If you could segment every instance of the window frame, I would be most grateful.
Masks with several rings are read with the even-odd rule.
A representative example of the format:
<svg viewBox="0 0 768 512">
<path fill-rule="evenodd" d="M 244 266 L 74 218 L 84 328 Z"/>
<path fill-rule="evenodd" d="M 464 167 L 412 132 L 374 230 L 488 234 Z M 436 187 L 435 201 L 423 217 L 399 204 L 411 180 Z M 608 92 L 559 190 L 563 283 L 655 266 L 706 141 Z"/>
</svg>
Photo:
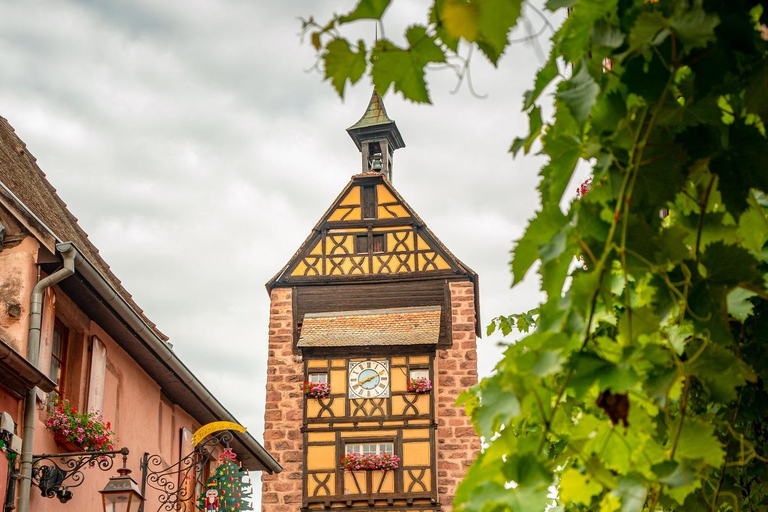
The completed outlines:
<svg viewBox="0 0 768 512">
<path fill-rule="evenodd" d="M 310 372 L 307 376 L 307 381 L 311 383 L 322 382 L 328 384 L 329 379 L 328 372 Z M 317 377 L 315 376 L 320 377 L 320 376 L 324 377 L 324 380 L 313 380 L 313 377 Z"/>
<path fill-rule="evenodd" d="M 382 453 L 395 454 L 395 444 L 394 440 L 365 440 L 363 441 L 350 439 L 349 441 L 345 441 L 344 446 L 344 455 L 347 455 L 351 453 L 359 453 L 365 455 L 378 455 Z M 376 445 L 376 452 L 365 451 L 365 446 L 372 446 Z M 391 446 L 391 451 L 387 451 L 382 449 L 383 444 Z M 360 447 L 360 451 L 349 449 L 354 446 L 355 447 Z"/>
<path fill-rule="evenodd" d="M 69 337 L 70 331 L 59 318 L 55 318 L 52 333 L 50 359 L 48 374 L 49 378 L 57 384 L 54 390 L 57 394 L 62 394 L 66 376 L 69 342 Z M 55 349 L 56 337 L 57 333 L 59 336 L 61 349 L 61 353 L 57 355 Z M 57 379 L 52 375 L 53 371 L 54 361 L 59 365 Z"/>
<path fill-rule="evenodd" d="M 355 253 L 359 255 L 362 254 L 368 254 L 370 245 L 369 243 L 368 234 L 362 235 L 356 235 L 355 240 Z"/>
<path fill-rule="evenodd" d="M 367 233 L 365 234 L 359 234 L 355 236 L 354 249 L 356 255 L 382 254 L 387 252 L 387 240 L 386 233 Z"/>
<path fill-rule="evenodd" d="M 411 368 L 409 371 L 409 379 L 423 378 L 430 379 L 430 372 L 428 368 Z"/>
<path fill-rule="evenodd" d="M 376 233 L 371 236 L 370 250 L 371 254 L 379 254 L 386 253 L 387 238 L 385 233 Z M 377 247 L 377 241 L 380 241 L 380 247 Z"/>
</svg>

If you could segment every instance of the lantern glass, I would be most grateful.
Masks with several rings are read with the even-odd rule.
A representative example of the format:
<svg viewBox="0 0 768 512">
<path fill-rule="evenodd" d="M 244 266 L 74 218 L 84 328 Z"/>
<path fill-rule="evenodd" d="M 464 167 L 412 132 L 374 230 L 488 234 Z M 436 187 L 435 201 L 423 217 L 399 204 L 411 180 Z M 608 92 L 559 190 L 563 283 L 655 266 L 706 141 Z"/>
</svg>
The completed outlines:
<svg viewBox="0 0 768 512">
<path fill-rule="evenodd" d="M 138 512 L 143 501 L 143 497 L 139 491 L 138 485 L 130 476 L 124 475 L 116 477 L 112 477 L 104 489 L 100 491 L 103 501 L 104 512 Z"/>
</svg>

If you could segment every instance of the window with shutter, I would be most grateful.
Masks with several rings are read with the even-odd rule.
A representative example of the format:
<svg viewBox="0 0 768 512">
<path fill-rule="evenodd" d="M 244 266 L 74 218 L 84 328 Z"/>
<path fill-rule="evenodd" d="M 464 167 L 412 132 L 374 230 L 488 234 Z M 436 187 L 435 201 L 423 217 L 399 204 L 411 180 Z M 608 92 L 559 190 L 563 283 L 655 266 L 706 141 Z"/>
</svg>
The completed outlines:
<svg viewBox="0 0 768 512">
<path fill-rule="evenodd" d="M 102 341 L 97 337 L 93 335 L 91 350 L 91 359 L 89 381 L 88 404 L 88 410 L 92 412 L 101 412 L 103 408 L 107 358 L 106 347 Z"/>
<path fill-rule="evenodd" d="M 362 186 L 362 201 L 363 219 L 376 219 L 376 197 L 375 190 L 374 186 Z"/>
</svg>

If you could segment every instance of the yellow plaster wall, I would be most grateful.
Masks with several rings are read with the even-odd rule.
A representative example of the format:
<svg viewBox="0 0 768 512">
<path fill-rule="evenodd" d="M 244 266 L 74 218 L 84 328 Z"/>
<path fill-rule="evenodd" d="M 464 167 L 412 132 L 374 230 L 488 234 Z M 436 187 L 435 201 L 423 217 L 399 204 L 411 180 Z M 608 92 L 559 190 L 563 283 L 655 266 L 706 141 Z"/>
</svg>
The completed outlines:
<svg viewBox="0 0 768 512">
<path fill-rule="evenodd" d="M 431 457 L 430 442 L 410 442 L 403 444 L 403 466 L 423 466 L 430 465 L 431 461 Z"/>
<path fill-rule="evenodd" d="M 318 446 L 309 445 L 307 448 L 307 470 L 335 469 L 337 465 L 335 446 L 331 445 L 322 445 Z"/>
<path fill-rule="evenodd" d="M 334 432 L 324 432 L 320 433 L 312 433 L 308 434 L 308 443 L 321 442 L 330 442 L 335 441 L 335 437 L 336 437 Z"/>
</svg>

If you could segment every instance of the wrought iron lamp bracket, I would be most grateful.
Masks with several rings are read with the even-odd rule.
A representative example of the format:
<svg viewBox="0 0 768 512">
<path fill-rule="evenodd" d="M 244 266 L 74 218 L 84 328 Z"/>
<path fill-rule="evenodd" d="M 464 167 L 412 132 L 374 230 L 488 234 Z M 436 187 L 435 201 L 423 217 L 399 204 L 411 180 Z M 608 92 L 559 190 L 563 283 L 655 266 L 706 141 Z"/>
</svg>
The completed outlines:
<svg viewBox="0 0 768 512">
<path fill-rule="evenodd" d="M 110 471 L 113 467 L 115 455 L 121 454 L 124 462 L 129 454 L 129 449 L 125 447 L 119 450 L 102 451 L 70 452 L 66 453 L 33 455 L 32 481 L 41 491 L 42 496 L 49 498 L 57 497 L 64 504 L 73 497 L 70 489 L 80 486 L 85 480 L 84 469 L 95 467 L 102 471 Z"/>
<path fill-rule="evenodd" d="M 219 448 L 228 448 L 235 435 L 228 431 L 224 431 L 213 435 L 195 447 L 193 451 L 173 465 L 167 466 L 159 454 L 151 455 L 145 452 L 140 465 L 142 471 L 141 490 L 142 495 L 146 496 L 146 488 L 149 487 L 160 492 L 157 512 L 164 510 L 169 512 L 174 511 L 194 512 L 201 509 L 195 501 L 195 494 L 197 486 L 204 486 L 204 472 L 205 464 L 212 458 L 215 451 Z M 194 485 L 184 485 L 183 482 L 192 482 Z M 144 503 L 139 512 L 144 512 Z"/>
</svg>

